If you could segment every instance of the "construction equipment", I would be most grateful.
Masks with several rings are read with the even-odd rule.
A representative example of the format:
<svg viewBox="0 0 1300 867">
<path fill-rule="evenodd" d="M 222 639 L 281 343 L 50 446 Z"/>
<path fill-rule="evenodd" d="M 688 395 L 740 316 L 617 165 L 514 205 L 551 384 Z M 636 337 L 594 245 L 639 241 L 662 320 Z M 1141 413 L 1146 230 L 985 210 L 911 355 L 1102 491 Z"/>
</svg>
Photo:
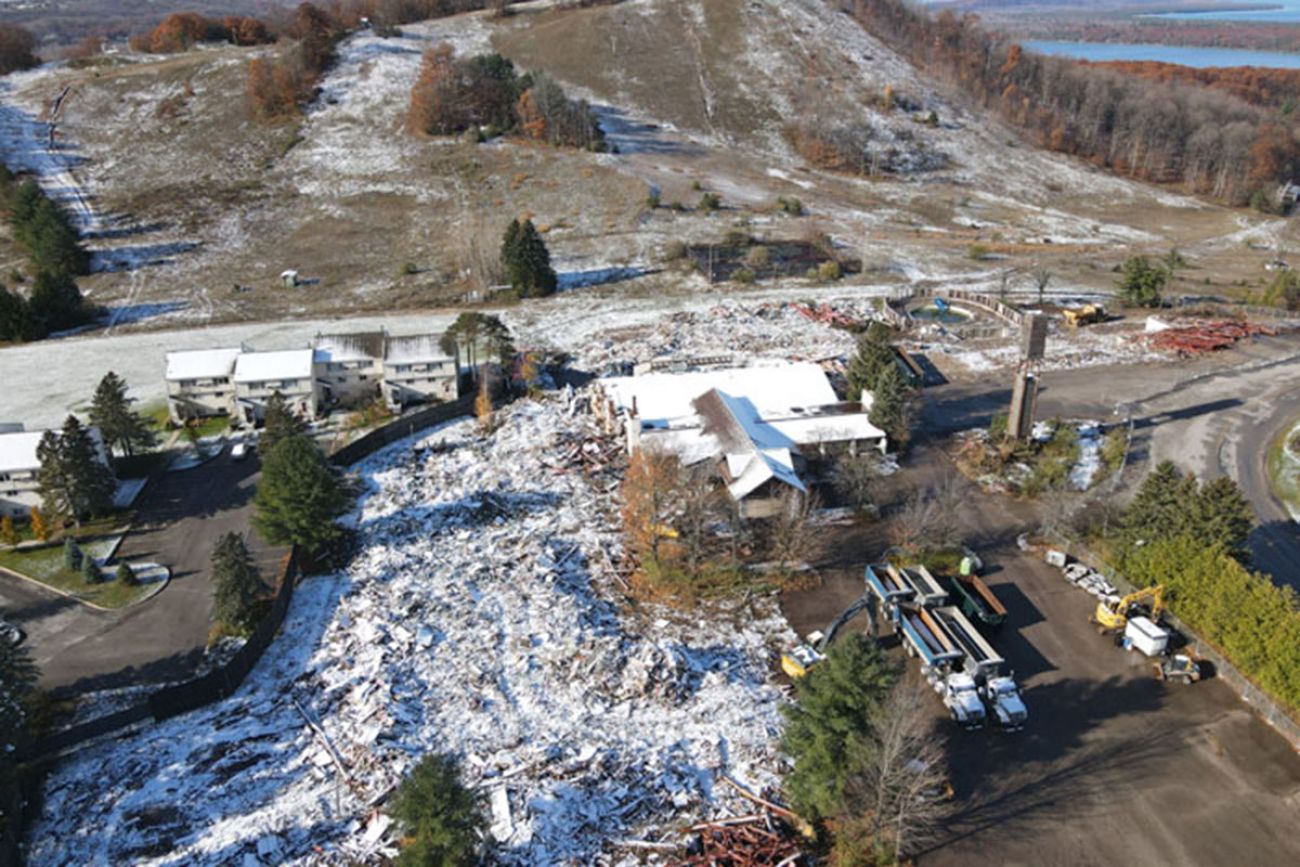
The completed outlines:
<svg viewBox="0 0 1300 867">
<path fill-rule="evenodd" d="M 1158 679 L 1169 682 L 1180 682 L 1186 685 L 1190 685 L 1200 680 L 1202 675 L 1201 669 L 1197 660 L 1187 654 L 1174 654 L 1165 657 L 1155 664 L 1155 672 Z"/>
<path fill-rule="evenodd" d="M 1005 661 L 956 606 L 944 606 L 932 610 L 931 614 L 963 654 L 962 669 L 973 676 L 981 684 L 1001 674 Z"/>
<path fill-rule="evenodd" d="M 1148 604 L 1150 620 L 1158 621 L 1163 609 L 1163 585 L 1157 585 L 1153 587 L 1141 589 L 1120 598 L 1110 597 L 1100 600 L 1091 619 L 1103 633 L 1116 632 L 1124 628 L 1135 607 Z"/>
<path fill-rule="evenodd" d="M 973 574 L 965 576 L 954 576 L 950 582 L 954 592 L 955 600 L 965 615 L 992 630 L 997 630 L 1005 622 L 1007 615 L 1006 609 L 983 581 Z"/>
<path fill-rule="evenodd" d="M 941 621 L 937 620 L 928 609 L 900 605 L 895 612 L 895 620 L 904 640 L 904 650 L 911 656 L 918 657 L 927 669 L 943 672 L 960 668 L 965 658 L 965 653 L 949 633 Z"/>
<path fill-rule="evenodd" d="M 1078 308 L 1068 308 L 1061 311 L 1068 326 L 1075 328 L 1104 321 L 1106 317 L 1105 309 L 1101 305 L 1093 304 L 1088 304 Z"/>
<path fill-rule="evenodd" d="M 808 634 L 806 642 L 783 654 L 781 660 L 782 670 L 793 679 L 805 676 L 809 670 L 825 658 L 824 652 L 840 629 L 860 612 L 866 611 L 868 618 L 868 630 L 874 634 L 874 623 L 870 610 L 873 600 L 872 595 L 864 594 L 840 613 L 824 631 L 818 631 Z"/>
<path fill-rule="evenodd" d="M 1019 693 L 1018 686 L 1010 675 L 990 678 L 980 690 L 980 695 L 998 722 L 1005 731 L 1018 731 L 1024 727 L 1028 717 L 1028 711 Z"/>
</svg>

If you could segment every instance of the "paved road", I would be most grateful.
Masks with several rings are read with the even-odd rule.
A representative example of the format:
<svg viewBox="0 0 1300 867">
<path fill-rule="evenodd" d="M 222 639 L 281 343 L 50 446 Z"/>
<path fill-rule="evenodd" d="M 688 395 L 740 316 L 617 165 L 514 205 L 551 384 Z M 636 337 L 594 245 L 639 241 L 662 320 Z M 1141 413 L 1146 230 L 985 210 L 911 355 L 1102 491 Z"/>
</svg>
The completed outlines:
<svg viewBox="0 0 1300 867">
<path fill-rule="evenodd" d="M 1130 489 L 1154 463 L 1167 459 L 1205 479 L 1228 473 L 1238 481 L 1261 523 L 1251 540 L 1255 566 L 1300 589 L 1300 529 L 1272 495 L 1263 466 L 1267 444 L 1300 410 L 1300 334 L 1258 339 L 1228 352 L 1193 360 L 1149 365 L 1124 365 L 1045 373 L 1037 415 L 1042 419 L 1058 415 L 1116 421 L 1131 411 L 1136 424 L 1131 464 L 1122 481 Z M 954 431 L 988 423 L 995 413 L 1004 411 L 1010 399 L 1009 374 L 999 374 L 1006 382 L 987 379 L 928 388 L 921 420 L 931 441 Z"/>
<path fill-rule="evenodd" d="M 207 561 L 218 537 L 226 532 L 247 532 L 257 471 L 256 458 L 236 463 L 225 454 L 199 467 L 154 478 L 137 503 L 137 526 L 120 547 L 119 556 L 129 560 L 151 560 L 169 565 L 173 572 L 171 583 L 151 600 L 118 612 L 100 612 L 16 579 L 0 579 L 0 605 L 27 633 L 46 688 L 72 692 L 184 678 L 199 661 L 208 636 L 212 603 Z M 252 539 L 252 546 L 264 576 L 273 576 L 280 554 Z"/>
</svg>

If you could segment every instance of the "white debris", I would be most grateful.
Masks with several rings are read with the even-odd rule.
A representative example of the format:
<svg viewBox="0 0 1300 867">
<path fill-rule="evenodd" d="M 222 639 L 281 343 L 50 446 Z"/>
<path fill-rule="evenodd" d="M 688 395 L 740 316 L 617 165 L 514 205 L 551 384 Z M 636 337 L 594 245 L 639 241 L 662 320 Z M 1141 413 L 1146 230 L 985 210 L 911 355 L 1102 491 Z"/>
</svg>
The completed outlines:
<svg viewBox="0 0 1300 867">
<path fill-rule="evenodd" d="M 505 412 L 502 427 L 485 439 L 468 419 L 388 448 L 357 468 L 368 492 L 351 521 L 358 534 L 358 553 L 344 574 L 311 578 L 300 587 L 280 637 L 239 692 L 229 700 L 122 738 L 93 745 L 60 764 L 48 778 L 41 815 L 31 830 L 31 864 L 378 863 L 395 854 L 401 830 L 375 820 L 373 808 L 426 752 L 447 751 L 461 757 L 466 781 L 481 791 L 501 864 L 633 864 L 646 855 L 606 851 L 613 839 L 676 840 L 675 829 L 722 811 L 747 809 L 715 776 L 723 771 L 761 788 L 778 782 L 781 690 L 768 682 L 773 650 L 795 639 L 770 598 L 760 598 L 685 615 L 660 608 L 621 611 L 604 572 L 620 545 L 613 479 L 560 464 L 590 433 L 559 398 L 520 404 Z"/>
<path fill-rule="evenodd" d="M 1070 484 L 1076 491 L 1086 491 L 1091 487 L 1102 466 L 1101 452 L 1103 443 L 1102 428 L 1097 422 L 1086 421 L 1077 423 L 1076 428 L 1078 432 L 1080 455 L 1078 460 L 1070 470 Z"/>
</svg>

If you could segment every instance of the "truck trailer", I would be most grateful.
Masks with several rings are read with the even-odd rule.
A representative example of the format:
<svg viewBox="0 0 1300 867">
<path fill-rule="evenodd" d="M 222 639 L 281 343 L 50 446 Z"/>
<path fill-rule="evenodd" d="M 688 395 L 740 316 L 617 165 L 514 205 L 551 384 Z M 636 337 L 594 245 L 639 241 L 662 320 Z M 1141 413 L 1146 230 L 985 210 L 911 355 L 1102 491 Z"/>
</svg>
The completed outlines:
<svg viewBox="0 0 1300 867">
<path fill-rule="evenodd" d="M 991 631 L 996 631 L 1005 622 L 1007 615 L 1006 609 L 985 583 L 978 576 L 956 576 L 951 579 L 954 601 L 968 618 Z"/>
</svg>

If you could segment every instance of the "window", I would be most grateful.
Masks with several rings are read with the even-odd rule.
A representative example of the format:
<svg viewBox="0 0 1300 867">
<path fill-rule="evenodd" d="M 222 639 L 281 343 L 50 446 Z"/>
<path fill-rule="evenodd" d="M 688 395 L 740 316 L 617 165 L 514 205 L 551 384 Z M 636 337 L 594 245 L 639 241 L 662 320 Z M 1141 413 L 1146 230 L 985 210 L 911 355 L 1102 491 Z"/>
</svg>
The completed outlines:
<svg viewBox="0 0 1300 867">
<path fill-rule="evenodd" d="M 363 382 L 367 381 L 368 377 L 367 375 L 363 374 L 359 376 L 359 381 Z"/>
</svg>

